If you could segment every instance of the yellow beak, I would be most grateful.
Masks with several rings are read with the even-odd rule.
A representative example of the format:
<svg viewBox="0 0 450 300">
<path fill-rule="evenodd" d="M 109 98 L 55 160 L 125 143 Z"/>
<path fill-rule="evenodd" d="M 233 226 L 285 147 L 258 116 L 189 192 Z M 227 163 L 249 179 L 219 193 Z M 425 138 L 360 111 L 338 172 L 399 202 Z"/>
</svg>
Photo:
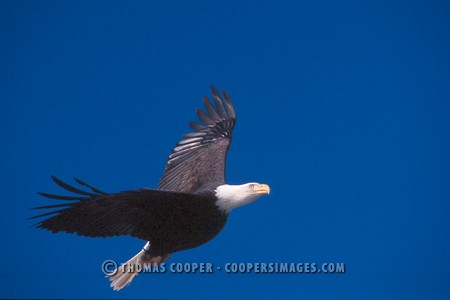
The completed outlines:
<svg viewBox="0 0 450 300">
<path fill-rule="evenodd" d="M 270 187 L 266 184 L 261 184 L 259 188 L 254 191 L 258 194 L 268 194 L 266 195 L 270 194 Z"/>
</svg>

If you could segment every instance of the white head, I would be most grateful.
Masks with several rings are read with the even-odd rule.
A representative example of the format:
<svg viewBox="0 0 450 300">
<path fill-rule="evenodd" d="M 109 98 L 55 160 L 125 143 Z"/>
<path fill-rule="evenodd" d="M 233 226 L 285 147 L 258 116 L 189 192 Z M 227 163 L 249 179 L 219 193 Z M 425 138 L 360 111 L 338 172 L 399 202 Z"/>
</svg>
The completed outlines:
<svg viewBox="0 0 450 300">
<path fill-rule="evenodd" d="M 216 195 L 217 199 L 216 204 L 221 210 L 228 213 L 234 208 L 242 206 L 251 203 L 259 198 L 260 196 L 270 194 L 270 188 L 267 184 L 253 183 L 247 183 L 240 185 L 221 185 L 216 188 Z"/>
</svg>

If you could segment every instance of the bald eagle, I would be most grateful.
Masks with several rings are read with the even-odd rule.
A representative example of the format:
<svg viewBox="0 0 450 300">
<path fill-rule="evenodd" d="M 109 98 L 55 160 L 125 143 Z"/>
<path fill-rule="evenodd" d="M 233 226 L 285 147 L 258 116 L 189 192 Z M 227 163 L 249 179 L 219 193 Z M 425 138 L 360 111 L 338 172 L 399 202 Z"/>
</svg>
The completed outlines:
<svg viewBox="0 0 450 300">
<path fill-rule="evenodd" d="M 192 132 L 184 135 L 174 148 L 167 161 L 164 172 L 157 189 L 144 188 L 116 193 L 106 193 L 76 178 L 76 182 L 86 188 L 82 190 L 51 176 L 55 183 L 66 190 L 75 194 L 74 196 L 63 196 L 38 192 L 41 196 L 65 202 L 59 204 L 37 207 L 37 209 L 54 209 L 50 211 L 31 218 L 47 217 L 34 226 L 56 233 L 60 232 L 75 233 L 82 236 L 93 237 L 107 237 L 127 235 L 143 240 L 147 242 L 141 251 L 109 275 L 113 290 L 120 290 L 129 284 L 138 273 L 139 268 L 126 268 L 126 266 L 141 264 L 161 264 L 175 252 L 200 246 L 214 238 L 223 228 L 231 211 L 235 208 L 251 203 L 263 195 L 269 194 L 270 190 L 269 185 L 253 182 L 240 185 L 229 185 L 225 183 L 225 162 L 236 120 L 235 108 L 228 94 L 223 89 L 221 97 L 215 88 L 211 86 L 213 105 L 206 95 L 203 100 L 206 112 L 199 109 L 196 112 L 201 123 L 189 122 Z"/>
</svg>

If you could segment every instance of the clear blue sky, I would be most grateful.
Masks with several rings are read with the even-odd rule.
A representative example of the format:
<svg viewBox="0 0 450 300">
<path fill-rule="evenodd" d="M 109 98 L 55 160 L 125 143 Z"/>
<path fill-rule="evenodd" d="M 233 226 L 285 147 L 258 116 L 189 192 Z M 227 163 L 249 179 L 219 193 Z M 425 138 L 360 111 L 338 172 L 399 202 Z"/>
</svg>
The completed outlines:
<svg viewBox="0 0 450 300">
<path fill-rule="evenodd" d="M 276 298 L 449 298 L 450 266 L 450 54 L 450 6 L 448 1 L 317 1 L 313 3 L 266 1 L 0 1 L 0 88 L 1 110 L 0 128 L 1 148 L 0 188 L 2 193 L 0 297 L 31 298 L 206 298 L 219 295 L 225 298 Z M 222 234 L 203 247 L 174 254 L 172 262 L 210 262 L 218 265 L 231 262 L 345 262 L 346 274 L 217 274 L 210 275 L 142 274 L 126 289 L 117 294 L 111 290 L 99 267 L 106 258 L 123 262 L 137 252 L 144 242 L 128 237 L 93 239 L 60 233 L 55 235 L 30 227 L 31 207 L 52 203 L 38 196 L 36 191 L 61 192 L 49 175 L 69 181 L 76 176 L 106 191 L 113 192 L 142 187 L 156 187 L 168 155 L 180 136 L 188 131 L 187 121 L 195 119 L 195 108 L 202 105 L 202 96 L 209 93 L 209 84 L 228 90 L 236 105 L 238 120 L 227 166 L 227 180 L 231 183 L 257 181 L 271 184 L 272 195 L 233 212 Z"/>
</svg>

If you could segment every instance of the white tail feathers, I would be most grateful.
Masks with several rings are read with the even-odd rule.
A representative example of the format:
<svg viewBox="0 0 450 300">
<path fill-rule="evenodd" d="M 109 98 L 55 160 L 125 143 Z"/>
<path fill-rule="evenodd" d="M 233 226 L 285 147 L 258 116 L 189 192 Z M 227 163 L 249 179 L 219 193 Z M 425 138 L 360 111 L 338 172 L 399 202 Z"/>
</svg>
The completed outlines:
<svg viewBox="0 0 450 300">
<path fill-rule="evenodd" d="M 142 270 L 145 264 L 161 264 L 167 259 L 169 255 L 165 256 L 152 256 L 149 254 L 150 244 L 148 241 L 147 243 L 141 251 L 125 263 L 116 269 L 108 276 L 111 282 L 110 286 L 116 291 L 118 291 L 130 284 L 134 277 L 138 275 Z"/>
</svg>

